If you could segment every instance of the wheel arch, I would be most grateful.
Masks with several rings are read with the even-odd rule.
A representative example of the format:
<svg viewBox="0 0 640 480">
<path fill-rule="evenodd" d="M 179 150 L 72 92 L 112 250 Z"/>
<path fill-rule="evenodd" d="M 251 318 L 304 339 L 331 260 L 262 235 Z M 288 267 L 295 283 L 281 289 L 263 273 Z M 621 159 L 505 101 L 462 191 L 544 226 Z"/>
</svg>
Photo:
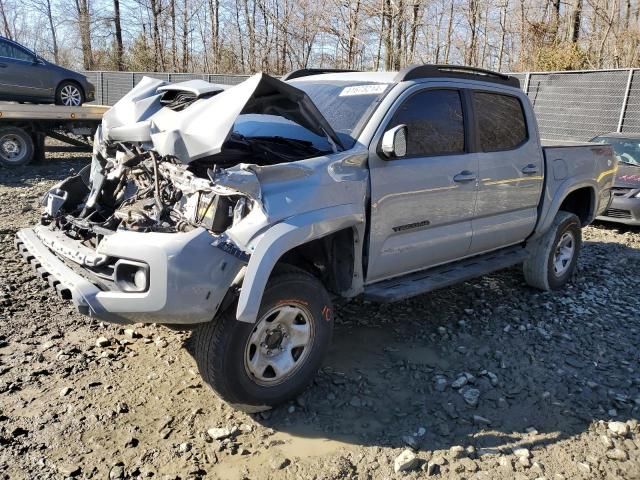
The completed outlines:
<svg viewBox="0 0 640 480">
<path fill-rule="evenodd" d="M 351 273 L 351 279 L 362 278 L 361 255 L 359 247 L 364 229 L 364 213 L 356 205 L 340 205 L 292 217 L 271 227 L 259 240 L 248 263 L 240 291 L 236 313 L 237 320 L 252 323 L 256 321 L 264 290 L 273 270 L 278 264 L 289 263 L 319 276 L 329 290 L 341 290 L 337 293 L 348 295 L 353 288 L 352 282 L 348 287 L 346 279 L 347 272 Z M 350 261 L 337 264 L 330 262 L 331 252 L 338 248 L 347 248 L 349 245 Z M 313 260 L 324 261 L 326 270 L 318 267 Z"/>
<path fill-rule="evenodd" d="M 529 240 L 534 240 L 545 234 L 550 227 L 559 211 L 564 210 L 568 211 L 577 215 L 580 220 L 582 228 L 594 220 L 597 208 L 597 196 L 596 198 L 597 185 L 592 182 L 583 182 L 575 184 L 572 183 L 570 178 L 558 187 L 556 194 L 552 197 L 543 198 L 539 215 L 539 220 L 534 233 L 530 236 Z"/>
</svg>

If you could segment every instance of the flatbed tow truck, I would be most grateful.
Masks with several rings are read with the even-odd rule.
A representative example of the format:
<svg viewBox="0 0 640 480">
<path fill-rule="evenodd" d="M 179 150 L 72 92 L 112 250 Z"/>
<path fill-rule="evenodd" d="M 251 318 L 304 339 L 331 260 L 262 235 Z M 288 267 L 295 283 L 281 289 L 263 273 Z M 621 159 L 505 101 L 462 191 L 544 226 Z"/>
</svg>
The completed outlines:
<svg viewBox="0 0 640 480">
<path fill-rule="evenodd" d="M 77 107 L 71 107 L 52 105 L 6 103 L 0 102 L 0 164 L 7 166 L 25 165 L 33 161 L 39 161 L 44 159 L 45 151 L 91 151 L 92 135 L 100 123 L 103 115 L 110 107 L 101 105 L 85 105 Z M 67 145 L 50 145 L 45 148 L 45 137 L 49 137 Z"/>
</svg>

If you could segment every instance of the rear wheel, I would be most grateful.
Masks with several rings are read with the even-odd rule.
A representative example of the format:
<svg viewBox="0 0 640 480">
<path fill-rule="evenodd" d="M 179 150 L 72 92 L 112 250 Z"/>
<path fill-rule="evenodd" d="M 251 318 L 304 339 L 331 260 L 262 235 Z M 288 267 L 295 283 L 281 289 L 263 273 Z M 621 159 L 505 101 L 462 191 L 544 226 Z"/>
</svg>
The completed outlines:
<svg viewBox="0 0 640 480">
<path fill-rule="evenodd" d="M 531 254 L 524 264 L 523 269 L 526 282 L 532 286 L 544 290 L 553 290 L 561 288 L 569 281 L 575 270 L 582 242 L 580 219 L 574 214 L 563 211 L 559 211 L 547 233 L 535 241 L 531 248 Z"/>
<path fill-rule="evenodd" d="M 71 106 L 81 106 L 84 102 L 84 93 L 81 87 L 74 82 L 64 81 L 58 87 L 56 91 L 55 100 L 56 105 Z"/>
<path fill-rule="evenodd" d="M 235 304 L 214 320 L 198 328 L 195 333 L 196 347 L 195 355 L 199 370 L 206 383 L 223 399 L 237 408 L 247 411 L 259 411 L 276 405 L 295 397 L 309 384 L 319 367 L 329 345 L 333 326 L 332 305 L 329 296 L 321 283 L 309 273 L 294 268 L 274 273 L 265 290 L 257 321 L 253 324 L 239 322 L 235 317 Z"/>
<path fill-rule="evenodd" d="M 0 163 L 9 166 L 14 166 L 27 164 L 32 160 L 34 152 L 34 142 L 29 132 L 17 127 L 2 127 L 0 130 Z"/>
</svg>

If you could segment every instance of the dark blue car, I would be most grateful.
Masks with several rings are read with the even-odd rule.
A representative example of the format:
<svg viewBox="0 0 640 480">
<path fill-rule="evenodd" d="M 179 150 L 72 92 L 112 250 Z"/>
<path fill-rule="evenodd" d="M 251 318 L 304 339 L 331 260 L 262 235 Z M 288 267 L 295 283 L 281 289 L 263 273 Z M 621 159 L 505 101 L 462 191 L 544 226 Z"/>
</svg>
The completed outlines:
<svg viewBox="0 0 640 480">
<path fill-rule="evenodd" d="M 66 106 L 79 106 L 86 102 L 93 101 L 95 96 L 95 88 L 84 75 L 48 62 L 20 44 L 0 36 L 0 100 L 7 101 L 42 103 L 53 103 Z"/>
</svg>

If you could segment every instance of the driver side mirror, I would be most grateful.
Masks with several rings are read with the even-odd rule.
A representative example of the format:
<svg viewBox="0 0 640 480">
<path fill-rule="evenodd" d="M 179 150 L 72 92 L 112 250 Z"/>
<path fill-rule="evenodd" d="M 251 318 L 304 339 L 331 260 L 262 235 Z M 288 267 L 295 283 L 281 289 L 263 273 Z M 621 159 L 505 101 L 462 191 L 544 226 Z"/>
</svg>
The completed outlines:
<svg viewBox="0 0 640 480">
<path fill-rule="evenodd" d="M 402 124 L 392 128 L 384 133 L 381 146 L 382 152 L 387 158 L 401 158 L 407 155 L 407 125 Z"/>
</svg>

